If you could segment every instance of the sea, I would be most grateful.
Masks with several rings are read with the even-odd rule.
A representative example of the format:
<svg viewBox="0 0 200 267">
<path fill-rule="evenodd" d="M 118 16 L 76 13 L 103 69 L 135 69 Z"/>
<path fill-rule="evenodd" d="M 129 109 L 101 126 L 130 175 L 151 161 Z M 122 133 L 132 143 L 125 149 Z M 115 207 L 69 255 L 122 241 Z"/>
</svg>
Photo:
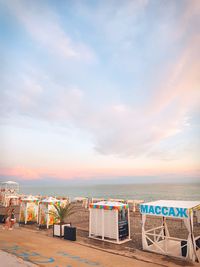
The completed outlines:
<svg viewBox="0 0 200 267">
<path fill-rule="evenodd" d="M 65 196 L 69 197 L 73 200 L 75 197 L 102 198 L 107 199 L 109 198 L 142 200 L 147 201 L 160 200 L 158 199 L 169 200 L 200 200 L 200 183 L 194 184 L 112 184 L 82 185 L 65 185 L 61 186 L 35 185 L 20 185 L 20 194 L 26 194 L 58 197 L 59 196 Z"/>
</svg>

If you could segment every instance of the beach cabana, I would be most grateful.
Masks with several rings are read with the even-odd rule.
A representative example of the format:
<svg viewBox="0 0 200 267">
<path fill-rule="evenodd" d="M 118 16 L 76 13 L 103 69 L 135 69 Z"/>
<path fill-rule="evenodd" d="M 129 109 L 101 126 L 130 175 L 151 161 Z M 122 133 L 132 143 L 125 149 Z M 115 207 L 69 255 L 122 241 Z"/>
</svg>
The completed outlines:
<svg viewBox="0 0 200 267">
<path fill-rule="evenodd" d="M 173 256 L 199 262 L 200 260 L 200 236 L 194 237 L 193 215 L 194 211 L 200 210 L 200 201 L 180 201 L 161 200 L 157 201 L 140 204 L 140 211 L 142 215 L 142 241 L 143 249 L 161 254 Z M 168 228 L 167 223 L 171 219 L 175 219 L 182 220 L 184 223 L 188 233 L 188 235 L 186 239 L 179 238 L 170 236 Z M 145 224 L 148 219 L 153 216 L 158 216 L 162 218 L 160 226 L 145 230 Z"/>
<path fill-rule="evenodd" d="M 92 238 L 119 244 L 130 240 L 130 228 L 129 209 L 128 205 L 123 203 L 115 202 L 102 201 L 95 203 L 91 203 L 89 207 L 90 214 L 89 223 L 89 237 Z"/>
<path fill-rule="evenodd" d="M 0 188 L 2 192 L 13 194 L 18 194 L 19 192 L 19 184 L 17 182 L 11 181 L 8 181 L 4 182 L 0 182 Z"/>
<path fill-rule="evenodd" d="M 37 223 L 38 219 L 38 211 L 39 199 L 35 197 L 31 196 L 27 196 L 29 197 L 22 198 L 20 201 L 20 209 L 19 222 L 22 223 L 28 224 L 33 223 Z"/>
<path fill-rule="evenodd" d="M 40 226 L 44 226 L 48 228 L 55 223 L 56 223 L 55 218 L 54 219 L 53 215 L 49 214 L 50 211 L 55 210 L 54 204 L 56 204 L 60 205 L 61 201 L 57 199 L 52 197 L 48 197 L 48 198 L 41 200 L 40 204 L 39 205 L 39 224 Z"/>
</svg>

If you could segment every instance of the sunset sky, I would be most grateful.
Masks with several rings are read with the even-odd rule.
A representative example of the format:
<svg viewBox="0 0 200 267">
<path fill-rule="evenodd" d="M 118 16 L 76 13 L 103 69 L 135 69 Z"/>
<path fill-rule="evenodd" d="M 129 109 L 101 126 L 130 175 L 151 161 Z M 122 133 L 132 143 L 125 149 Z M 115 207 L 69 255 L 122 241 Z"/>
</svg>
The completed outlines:
<svg viewBox="0 0 200 267">
<path fill-rule="evenodd" d="M 103 179 L 110 179 L 132 177 L 134 182 L 137 177 L 146 177 L 146 182 L 151 182 L 154 176 L 159 177 L 161 182 L 186 179 L 190 182 L 200 180 L 200 128 L 199 124 L 200 112 L 200 0 L 164 0 L 152 1 L 148 0 L 126 1 L 54 1 L 24 0 L 16 1 L 0 0 L 0 156 L 0 180 L 7 179 L 45 179 L 49 177 L 53 179 Z"/>
</svg>

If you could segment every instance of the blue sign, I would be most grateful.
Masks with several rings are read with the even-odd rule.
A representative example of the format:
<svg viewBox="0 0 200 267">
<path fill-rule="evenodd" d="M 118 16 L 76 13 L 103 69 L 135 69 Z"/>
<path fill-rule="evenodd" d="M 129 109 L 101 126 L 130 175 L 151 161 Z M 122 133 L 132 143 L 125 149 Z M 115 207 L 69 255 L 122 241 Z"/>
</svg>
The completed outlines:
<svg viewBox="0 0 200 267">
<path fill-rule="evenodd" d="M 170 217 L 183 218 L 188 218 L 187 209 L 185 208 L 166 207 L 164 205 L 163 207 L 159 206 L 154 206 L 142 204 L 140 206 L 140 211 L 142 214 L 146 214 L 158 216 Z"/>
</svg>

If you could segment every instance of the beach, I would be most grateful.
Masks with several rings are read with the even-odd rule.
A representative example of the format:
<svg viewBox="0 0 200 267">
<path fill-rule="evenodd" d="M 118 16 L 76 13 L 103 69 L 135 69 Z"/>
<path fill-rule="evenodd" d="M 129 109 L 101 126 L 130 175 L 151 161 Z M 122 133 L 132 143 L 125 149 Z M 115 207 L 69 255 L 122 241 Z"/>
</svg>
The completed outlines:
<svg viewBox="0 0 200 267">
<path fill-rule="evenodd" d="M 157 262 L 162 262 L 164 257 L 165 259 L 162 266 L 187 266 L 187 264 L 192 264 L 194 263 L 189 263 L 183 260 L 175 259 L 172 257 L 168 257 L 142 251 L 142 232 L 141 215 L 137 208 L 135 213 L 130 209 L 130 220 L 131 240 L 123 244 L 119 245 L 92 239 L 88 238 L 89 234 L 89 210 L 83 206 L 81 202 L 74 202 L 72 204 L 76 210 L 76 213 L 70 216 L 68 220 L 71 224 L 77 228 L 77 242 L 83 246 L 114 253 L 114 254 L 132 258 L 137 257 L 141 257 L 153 264 Z M 46 238 L 51 238 L 51 242 L 53 242 L 59 238 L 52 238 L 53 234 L 52 228 L 48 229 L 39 229 L 37 225 L 26 225 L 20 224 L 20 228 L 17 223 L 15 228 L 12 232 L 12 234 L 9 233 L 12 231 L 6 231 L 1 229 L 1 236 L 7 237 L 11 235 L 12 244 L 17 244 L 23 241 L 24 235 L 28 233 L 36 235 L 39 239 L 46 240 Z M 168 223 L 169 231 L 171 235 L 175 237 L 178 236 L 182 238 L 187 238 L 187 231 L 182 221 L 175 219 L 171 219 Z M 146 229 L 158 226 L 160 223 L 160 219 L 156 217 L 153 217 L 147 221 Z M 194 219 L 194 231 L 195 235 L 200 235 L 200 227 Z M 18 220 L 19 207 L 20 206 L 16 206 L 15 209 L 17 218 Z M 60 242 L 60 246 L 58 243 L 58 248 L 63 249 L 63 243 Z M 31 242 L 32 246 L 36 246 L 38 242 L 37 240 L 36 243 Z M 106 265 L 104 266 L 118 266 L 116 265 Z M 3 208 L 1 208 L 0 212 L 2 212 Z M 62 242 L 66 242 L 63 239 Z M 165 263 L 167 258 L 167 264 Z M 173 265 L 174 261 L 176 265 Z M 61 240 L 57 241 L 61 242 Z M 52 255 L 48 254 L 50 256 Z"/>
<path fill-rule="evenodd" d="M 200 266 L 200 121 L 199 117 L 200 97 L 200 0 L 166 1 L 158 0 L 98 1 L 80 1 L 0 0 L 0 20 L 2 24 L 0 50 L 1 67 L 0 148 L 0 267 L 36 266 L 63 267 L 163 267 Z"/>
<path fill-rule="evenodd" d="M 0 229 L 0 239 L 1 249 L 10 253 L 14 254 L 19 257 L 37 264 L 39 266 L 79 267 L 93 266 L 106 267 L 157 267 L 161 266 L 164 267 L 195 266 L 199 266 L 198 264 L 184 261 L 182 260 L 152 253 L 144 252 L 140 250 L 125 248 L 127 247 L 117 249 L 107 244 L 99 246 L 100 242 L 95 242 L 92 244 L 86 244 L 79 235 L 76 242 L 72 242 L 58 238 L 53 238 L 49 231 L 40 231 L 23 227 L 16 227 L 12 232 Z M 21 266 L 20 264 L 15 266 Z"/>
</svg>

